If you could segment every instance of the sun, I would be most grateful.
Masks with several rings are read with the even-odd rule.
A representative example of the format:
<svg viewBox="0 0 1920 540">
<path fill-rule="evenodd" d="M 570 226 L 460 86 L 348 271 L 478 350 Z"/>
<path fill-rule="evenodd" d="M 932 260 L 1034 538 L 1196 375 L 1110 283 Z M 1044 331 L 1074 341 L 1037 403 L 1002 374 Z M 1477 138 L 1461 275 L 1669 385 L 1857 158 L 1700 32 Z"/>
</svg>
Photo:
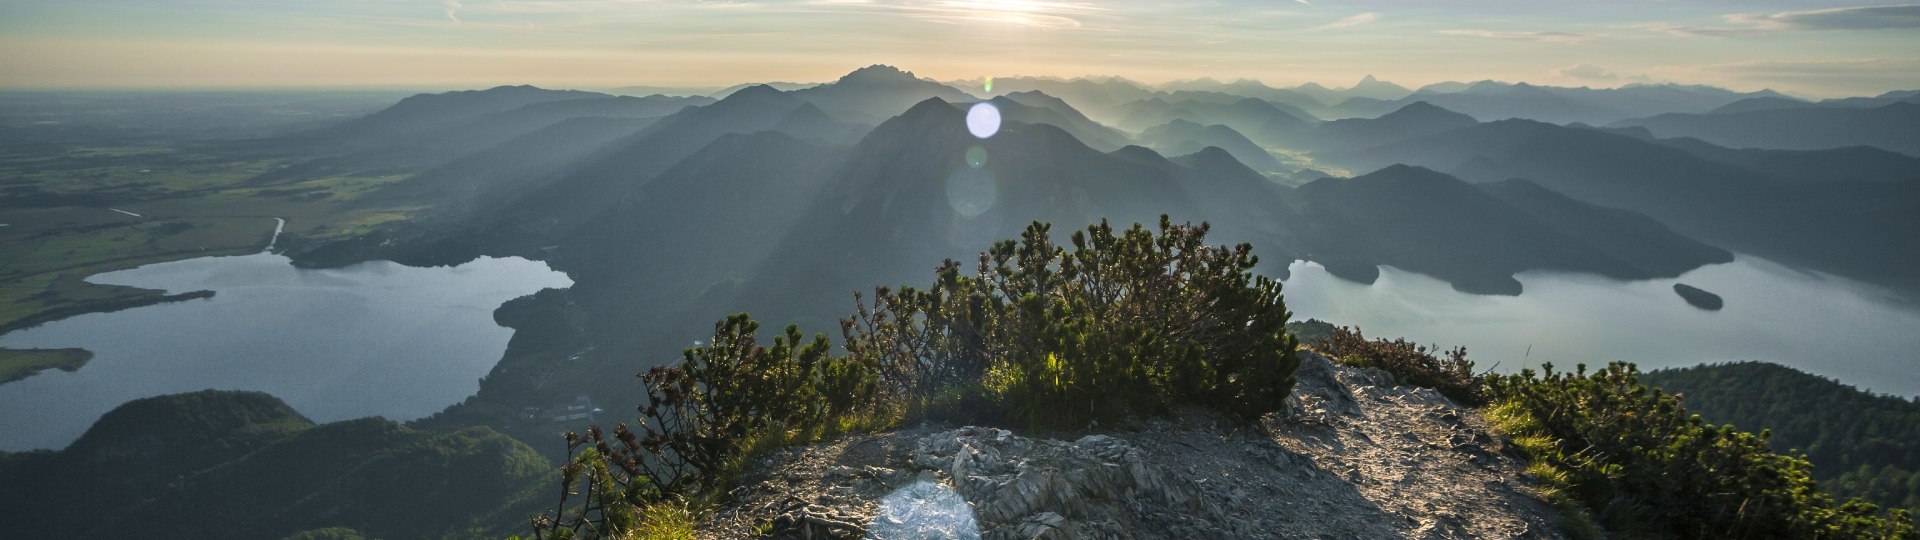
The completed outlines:
<svg viewBox="0 0 1920 540">
<path fill-rule="evenodd" d="M 1005 23 L 1015 25 L 1052 29 L 1081 27 L 1077 17 L 1102 10 L 1089 4 L 1038 0 L 955 0 L 937 3 L 939 11 L 947 12 L 947 16 L 960 20 Z"/>
<path fill-rule="evenodd" d="M 985 12 L 1010 13 L 1040 13 L 1048 10 L 1050 2 L 1027 0 L 969 0 L 950 3 L 955 7 Z"/>
</svg>

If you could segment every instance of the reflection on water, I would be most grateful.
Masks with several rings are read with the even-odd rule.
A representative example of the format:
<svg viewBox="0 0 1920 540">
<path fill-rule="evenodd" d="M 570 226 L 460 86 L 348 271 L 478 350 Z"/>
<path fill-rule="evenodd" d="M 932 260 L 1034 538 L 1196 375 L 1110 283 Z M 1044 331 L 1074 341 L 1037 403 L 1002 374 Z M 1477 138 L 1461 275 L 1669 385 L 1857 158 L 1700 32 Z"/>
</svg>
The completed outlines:
<svg viewBox="0 0 1920 540">
<path fill-rule="evenodd" d="M 182 292 L 209 289 L 218 293 L 211 299 L 156 305 L 112 313 L 84 315 L 4 335 L 0 346 L 15 348 L 82 347 L 96 352 L 94 359 L 76 372 L 49 371 L 0 387 L 0 450 L 64 447 L 105 412 L 131 399 L 211 388 L 265 391 L 279 397 L 312 419 L 323 422 L 374 415 L 403 420 L 429 415 L 470 395 L 499 358 L 512 331 L 495 325 L 491 314 L 502 302 L 549 287 L 568 287 L 572 282 L 543 263 L 518 259 L 482 259 L 452 268 L 411 268 L 382 260 L 334 270 L 297 270 L 283 257 L 264 253 L 237 257 L 212 257 L 158 264 L 93 276 L 89 281 Z"/>
<path fill-rule="evenodd" d="M 1675 279 L 1624 282 L 1588 275 L 1547 272 L 1520 273 L 1525 292 L 1516 297 L 1467 295 L 1427 276 L 1384 267 L 1376 284 L 1369 286 L 1333 278 L 1318 263 L 1294 262 L 1284 292 L 1296 319 L 1316 318 L 1343 325 L 1359 325 L 1371 337 L 1399 337 L 1443 347 L 1464 345 L 1481 368 L 1497 364 L 1502 372 L 1549 362 L 1568 370 L 1581 361 L 1594 366 L 1617 360 L 1635 362 L 1643 369 L 1740 360 L 1758 360 L 1784 364 L 1878 392 L 1910 396 L 1919 394 L 1920 309 L 1890 299 L 1877 289 L 1840 278 L 1799 272 L 1759 259 L 1740 255 L 1734 262 L 1700 268 Z M 1671 290 L 1676 280 L 1723 296 L 1726 306 L 1712 313 L 1691 307 Z"/>
</svg>

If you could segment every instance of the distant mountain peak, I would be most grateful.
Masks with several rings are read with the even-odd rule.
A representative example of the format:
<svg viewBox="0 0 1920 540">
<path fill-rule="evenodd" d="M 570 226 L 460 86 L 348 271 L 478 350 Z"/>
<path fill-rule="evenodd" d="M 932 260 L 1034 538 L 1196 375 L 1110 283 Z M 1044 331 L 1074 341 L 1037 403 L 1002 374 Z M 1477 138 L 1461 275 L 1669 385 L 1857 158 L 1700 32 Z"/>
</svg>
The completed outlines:
<svg viewBox="0 0 1920 540">
<path fill-rule="evenodd" d="M 758 84 L 741 89 L 727 96 L 723 101 L 752 100 L 774 98 L 774 96 L 783 96 L 787 93 L 766 84 Z"/>
<path fill-rule="evenodd" d="M 938 97 L 931 97 L 918 102 L 901 114 L 882 124 L 907 123 L 915 123 L 928 120 L 941 121 L 951 117 L 956 117 L 962 115 L 961 111 L 948 101 Z"/>
<path fill-rule="evenodd" d="M 1374 92 L 1388 91 L 1398 93 L 1412 92 L 1410 89 L 1394 83 L 1377 79 L 1372 74 L 1367 75 L 1352 88 L 1351 91 Z"/>
<path fill-rule="evenodd" d="M 1195 129 L 1199 129 L 1206 126 L 1183 118 L 1174 118 L 1162 126 L 1166 128 Z"/>
<path fill-rule="evenodd" d="M 832 121 L 832 117 L 810 102 L 803 102 L 784 118 L 782 122 L 809 121 L 814 121 L 819 120 Z"/>
<path fill-rule="evenodd" d="M 1422 166 L 1403 164 L 1393 164 L 1362 176 L 1356 178 L 1396 176 L 1415 175 L 1421 176 L 1438 177 L 1446 176 L 1444 174 Z"/>
<path fill-rule="evenodd" d="M 1779 97 L 1751 97 L 1729 103 L 1708 111 L 1708 114 L 1724 114 L 1758 110 L 1790 108 L 1806 106 L 1812 106 L 1812 104 L 1801 100 Z"/>
<path fill-rule="evenodd" d="M 1231 155 L 1228 151 L 1217 146 L 1208 145 L 1190 155 L 1196 160 L 1203 163 L 1219 163 L 1227 161 L 1231 161 L 1238 164 L 1238 160 Z"/>
<path fill-rule="evenodd" d="M 1471 116 L 1441 107 L 1424 100 L 1419 100 L 1408 104 L 1379 118 L 1383 120 L 1410 119 L 1456 119 L 1471 123 L 1478 122 Z"/>
<path fill-rule="evenodd" d="M 1404 106 L 1390 114 L 1394 114 L 1402 112 L 1416 111 L 1446 110 L 1425 100 L 1418 100 Z"/>
<path fill-rule="evenodd" d="M 1506 83 L 1492 80 L 1483 80 L 1470 83 L 1464 88 L 1469 92 L 1503 89 L 1512 86 Z"/>
<path fill-rule="evenodd" d="M 1072 106 L 1062 99 L 1037 90 L 1028 90 L 1020 92 L 1013 92 L 992 98 L 990 101 L 1005 101 L 1021 105 L 1055 109 L 1063 111 L 1073 110 Z"/>
<path fill-rule="evenodd" d="M 1270 109 L 1275 110 L 1279 110 L 1272 103 L 1261 99 L 1248 97 L 1238 100 L 1231 105 L 1237 108 L 1248 107 L 1264 110 Z"/>
<path fill-rule="evenodd" d="M 1453 176 L 1421 166 L 1402 164 L 1393 164 L 1367 174 L 1357 176 L 1345 181 L 1357 184 L 1375 184 L 1406 187 L 1441 185 L 1466 187 L 1465 182 Z"/>
<path fill-rule="evenodd" d="M 840 78 L 839 82 L 855 81 L 860 82 L 889 82 L 916 81 L 920 80 L 912 72 L 904 71 L 889 65 L 875 64 L 857 69 Z"/>
<path fill-rule="evenodd" d="M 535 86 L 526 84 L 520 85 L 501 85 L 484 90 L 483 92 L 491 92 L 498 93 L 522 91 L 537 90 L 544 90 Z"/>
<path fill-rule="evenodd" d="M 1151 149 L 1137 145 L 1126 145 L 1110 154 L 1120 157 L 1137 161 L 1159 164 L 1167 162 L 1166 158 L 1159 153 Z"/>
</svg>

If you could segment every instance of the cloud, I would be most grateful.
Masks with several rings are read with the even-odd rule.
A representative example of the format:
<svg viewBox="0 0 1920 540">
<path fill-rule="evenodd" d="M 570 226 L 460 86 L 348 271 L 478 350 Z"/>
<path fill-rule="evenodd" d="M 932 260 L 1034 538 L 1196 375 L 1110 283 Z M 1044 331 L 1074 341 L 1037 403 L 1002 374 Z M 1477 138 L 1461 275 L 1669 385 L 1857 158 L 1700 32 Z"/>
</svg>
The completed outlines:
<svg viewBox="0 0 1920 540">
<path fill-rule="evenodd" d="M 1759 33 L 1758 29 L 1744 28 L 1702 27 L 1679 25 L 1663 22 L 1650 22 L 1624 25 L 1621 27 L 1677 36 L 1720 36 L 1747 35 Z"/>
<path fill-rule="evenodd" d="M 444 9 L 446 17 L 455 25 L 461 24 L 461 20 L 458 17 L 458 12 L 462 7 L 461 0 L 442 0 L 442 6 Z"/>
<path fill-rule="evenodd" d="M 1596 65 L 1590 64 L 1577 64 L 1556 69 L 1552 71 L 1552 75 L 1560 78 L 1593 81 L 1608 82 L 1620 79 L 1619 75 Z"/>
<path fill-rule="evenodd" d="M 1875 30 L 1920 28 L 1920 4 L 1838 8 L 1765 14 L 1736 14 L 1724 16 L 1731 23 L 1747 25 L 1757 29 L 1785 31 L 1834 30 Z"/>
<path fill-rule="evenodd" d="M 1502 31 L 1479 29 L 1456 29 L 1454 30 L 1441 30 L 1437 32 L 1444 35 L 1496 39 L 1525 40 L 1554 43 L 1579 43 L 1599 39 L 1600 35 L 1555 31 Z"/>
<path fill-rule="evenodd" d="M 896 13 L 925 21 L 950 24 L 983 22 L 1000 23 L 1044 29 L 1074 29 L 1083 27 L 1082 17 L 1105 13 L 1110 10 L 1088 3 L 1033 0 L 810 0 L 801 3 L 832 12 Z"/>
<path fill-rule="evenodd" d="M 1310 30 L 1322 30 L 1343 28 L 1356 26 L 1371 23 L 1377 21 L 1380 17 L 1379 13 L 1375 12 L 1365 12 L 1348 17 L 1329 23 L 1311 28 Z"/>
<path fill-rule="evenodd" d="M 1739 36 L 1791 32 L 1828 31 L 1863 31 L 1920 28 L 1920 4 L 1852 7 L 1769 13 L 1746 13 L 1725 15 L 1721 18 L 1732 26 L 1707 27 L 1679 25 L 1668 23 L 1651 23 L 1636 25 L 1637 28 L 1684 36 Z"/>
</svg>

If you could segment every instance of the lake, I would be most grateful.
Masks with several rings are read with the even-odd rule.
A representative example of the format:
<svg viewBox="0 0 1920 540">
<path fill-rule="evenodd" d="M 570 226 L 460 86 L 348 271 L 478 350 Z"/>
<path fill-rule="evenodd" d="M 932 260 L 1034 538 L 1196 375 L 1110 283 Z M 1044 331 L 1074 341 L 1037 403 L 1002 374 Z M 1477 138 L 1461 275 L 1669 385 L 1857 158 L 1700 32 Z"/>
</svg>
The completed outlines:
<svg viewBox="0 0 1920 540">
<path fill-rule="evenodd" d="M 411 268 L 383 261 L 330 270 L 298 270 L 274 254 L 175 261 L 93 276 L 90 281 L 178 291 L 217 290 L 214 299 L 148 306 L 115 313 L 83 315 L 0 337 L 0 346 L 23 348 L 84 347 L 97 353 L 93 361 L 74 373 L 51 371 L 0 386 L 0 450 L 64 447 L 109 409 L 134 398 L 211 388 L 267 391 L 319 422 L 374 415 L 403 420 L 429 415 L 468 397 L 499 358 L 512 331 L 495 325 L 490 313 L 506 300 L 571 282 L 542 263 L 518 259 L 482 259 L 452 268 Z M 1478 364 L 1508 371 L 1549 361 L 1569 370 L 1578 362 L 1636 361 L 1643 369 L 1748 359 L 1781 363 L 1880 392 L 1920 395 L 1915 351 L 1920 351 L 1920 310 L 1865 285 L 1834 277 L 1800 272 L 1744 255 L 1731 263 L 1702 267 L 1676 279 L 1623 282 L 1584 274 L 1529 272 L 1518 275 L 1525 291 L 1517 297 L 1465 295 L 1436 279 L 1387 267 L 1372 286 L 1336 279 L 1314 262 L 1294 262 L 1284 292 L 1296 319 L 1316 318 L 1363 328 L 1370 337 L 1400 337 L 1444 347 L 1464 344 Z M 1689 306 L 1670 287 L 1677 280 L 1723 296 L 1727 306 L 1714 313 Z"/>
<path fill-rule="evenodd" d="M 1761 360 L 1790 366 L 1878 392 L 1909 396 L 1920 395 L 1920 308 L 1874 287 L 1831 276 L 1796 271 L 1762 259 L 1739 255 L 1734 262 L 1698 268 L 1675 279 L 1623 282 L 1591 275 L 1550 272 L 1522 272 L 1523 294 L 1511 297 L 1469 295 L 1454 291 L 1446 282 L 1385 266 L 1372 287 L 1331 277 L 1318 263 L 1294 262 L 1283 291 L 1296 320 L 1316 318 L 1343 325 L 1358 325 L 1370 337 L 1400 337 L 1445 348 L 1463 344 L 1476 364 L 1508 372 L 1549 362 L 1566 371 L 1583 362 L 1594 368 L 1613 360 L 1635 362 L 1644 370 L 1738 360 Z M 1688 305 L 1671 289 L 1676 280 L 1722 296 L 1726 305 L 1721 311 L 1704 311 Z"/>
<path fill-rule="evenodd" d="M 213 289 L 214 298 L 149 306 L 111 313 L 87 314 L 0 336 L 0 346 L 15 348 L 84 348 L 95 352 L 93 360 L 75 372 L 45 371 L 20 381 L 0 385 L 0 451 L 65 447 L 104 413 L 132 399 L 212 388 L 265 391 L 282 399 L 309 418 L 322 422 L 378 415 L 402 421 L 432 414 L 475 393 L 480 379 L 498 362 L 512 331 L 494 323 L 491 312 L 505 301 L 545 289 L 571 286 L 571 280 L 542 263 L 515 258 L 484 258 L 455 267 L 413 268 L 382 260 L 329 270 L 296 269 L 282 255 L 265 254 L 202 258 L 157 264 L 91 276 L 88 281 L 182 292 Z"/>
</svg>

